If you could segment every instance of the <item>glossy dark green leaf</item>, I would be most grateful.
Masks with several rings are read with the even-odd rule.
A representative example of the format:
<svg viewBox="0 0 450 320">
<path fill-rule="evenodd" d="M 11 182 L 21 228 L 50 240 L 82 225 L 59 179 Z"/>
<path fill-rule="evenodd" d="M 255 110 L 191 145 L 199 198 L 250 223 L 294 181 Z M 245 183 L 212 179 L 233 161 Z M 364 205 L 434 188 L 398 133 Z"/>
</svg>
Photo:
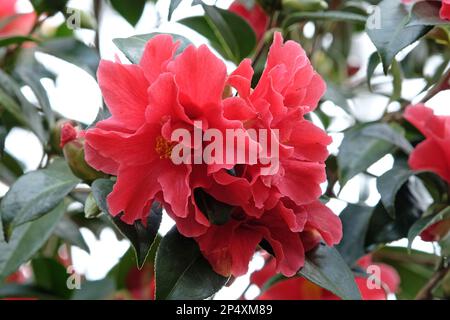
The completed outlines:
<svg viewBox="0 0 450 320">
<path fill-rule="evenodd" d="M 162 240 L 158 249 L 156 259 L 156 299 L 160 300 L 193 299 L 206 299 L 212 295 L 225 285 L 227 278 L 219 275 L 213 271 L 209 263 L 202 255 L 196 242 L 192 239 L 186 238 L 179 234 L 175 226 L 165 236 Z"/>
<path fill-rule="evenodd" d="M 353 273 L 339 253 L 335 248 L 320 244 L 317 248 L 307 253 L 304 267 L 299 272 L 300 275 L 323 288 L 327 289 L 341 298 L 347 300 L 360 300 L 361 296 L 358 288 L 355 282 Z"/>
<path fill-rule="evenodd" d="M 227 204 L 219 201 L 210 195 L 205 192 L 201 189 L 196 189 L 194 192 L 195 201 L 201 212 L 208 217 L 209 221 L 213 224 L 218 225 L 222 225 L 228 222 L 231 216 L 234 207 Z"/>
<path fill-rule="evenodd" d="M 382 0 L 376 10 L 377 14 L 369 19 L 366 26 L 366 31 L 377 49 L 380 55 L 385 74 L 387 74 L 390 65 L 396 55 L 403 49 L 416 41 L 426 34 L 432 28 L 428 26 L 406 26 L 410 19 L 407 7 L 399 1 L 395 0 Z M 373 19 L 380 19 L 379 23 L 374 23 Z"/>
<path fill-rule="evenodd" d="M 346 112 L 350 115 L 352 115 L 353 114 L 347 100 L 351 98 L 350 94 L 346 92 L 341 88 L 339 88 L 334 85 L 330 83 L 327 83 L 327 89 L 323 97 L 324 100 L 329 100 L 340 107 Z"/>
<path fill-rule="evenodd" d="M 450 207 L 446 207 L 446 208 L 440 211 L 436 214 L 431 214 L 422 218 L 414 223 L 411 227 L 408 233 L 408 248 L 411 248 L 414 238 L 421 234 L 426 229 L 434 224 L 439 222 L 443 220 L 450 219 Z"/>
<path fill-rule="evenodd" d="M 427 195 L 423 191 L 418 182 L 413 180 L 402 186 L 398 192 L 395 202 L 395 217 L 392 218 L 380 202 L 375 208 L 373 212 L 367 233 L 366 242 L 366 246 L 370 249 L 379 244 L 383 244 L 398 240 L 407 237 L 410 228 L 423 214 L 427 206 Z"/>
<path fill-rule="evenodd" d="M 377 161 L 387 154 L 395 150 L 395 146 L 390 142 L 373 137 L 369 135 L 365 135 L 364 132 L 374 126 L 379 126 L 379 124 L 371 124 L 367 125 L 358 125 L 345 132 L 343 141 L 340 147 L 338 157 L 337 156 L 339 171 L 339 180 L 342 187 L 354 176 L 364 171 Z"/>
<path fill-rule="evenodd" d="M 339 244 L 336 247 L 345 261 L 352 268 L 357 260 L 366 254 L 365 243 L 366 235 L 371 217 L 373 212 L 374 207 L 353 204 L 349 204 L 339 216 L 342 222 L 343 233 L 343 237 Z"/>
<path fill-rule="evenodd" d="M 65 8 L 68 1 L 69 0 L 31 0 L 31 4 L 32 3 L 34 8 L 37 13 L 48 13 L 50 16 L 54 14 L 59 11 L 63 11 Z"/>
<path fill-rule="evenodd" d="M 342 21 L 365 25 L 367 17 L 363 15 L 345 11 L 338 11 L 328 10 L 330 11 L 314 12 L 297 12 L 292 14 L 287 17 L 283 23 L 283 28 L 286 28 L 296 23 L 306 21 L 315 21 L 319 20 L 328 21 Z"/>
<path fill-rule="evenodd" d="M 256 45 L 256 37 L 253 30 L 244 19 L 233 13 L 213 6 L 202 5 L 205 11 L 205 16 L 197 16 L 185 18 L 178 22 L 196 31 L 208 39 L 213 47 L 225 58 L 234 62 L 237 64 L 252 53 Z"/>
<path fill-rule="evenodd" d="M 375 52 L 371 54 L 367 67 L 367 83 L 368 87 L 372 92 L 371 80 L 374 74 L 376 69 L 380 63 L 381 63 L 379 53 L 377 52 Z"/>
<path fill-rule="evenodd" d="M 381 197 L 381 201 L 384 207 L 387 211 L 391 217 L 395 217 L 395 202 L 397 194 L 400 189 L 409 179 L 414 173 L 413 171 L 409 170 L 408 165 L 402 166 L 394 166 L 394 168 L 388 171 L 381 176 L 377 180 L 377 188 L 379 193 Z"/>
<path fill-rule="evenodd" d="M 170 21 L 172 17 L 173 12 L 175 11 L 177 7 L 181 4 L 182 1 L 180 0 L 170 0 L 168 16 L 168 20 Z"/>
<path fill-rule="evenodd" d="M 130 225 L 121 220 L 121 215 L 112 218 L 113 222 L 123 235 L 129 239 L 136 252 L 136 258 L 138 267 L 141 268 L 145 262 L 154 242 L 158 232 L 162 217 L 162 209 L 159 203 L 154 202 L 147 219 L 146 226 L 139 220 Z M 106 199 L 109 193 L 111 193 L 114 184 L 111 180 L 105 179 L 97 179 L 92 185 L 92 192 L 99 208 L 110 216 Z"/>
<path fill-rule="evenodd" d="M 95 77 L 100 59 L 97 51 L 93 48 L 88 46 L 72 37 L 65 38 L 61 38 L 49 40 L 41 43 L 38 50 L 64 60 L 81 68 L 90 74 Z"/>
<path fill-rule="evenodd" d="M 34 283 L 40 288 L 48 292 L 51 292 L 59 297 L 63 299 L 68 299 L 72 293 L 67 286 L 67 281 L 68 275 L 65 267 L 57 261 L 53 259 L 41 257 L 33 259 L 31 264 L 33 271 L 33 275 Z"/>
<path fill-rule="evenodd" d="M 63 200 L 66 195 L 80 182 L 71 172 L 66 163 L 62 159 L 58 159 L 50 164 L 48 168 L 30 172 L 20 177 L 9 190 L 4 197 L 0 206 L 0 213 L 3 226 L 9 236 L 13 228 L 25 223 L 36 219 L 47 213 Z"/>
<path fill-rule="evenodd" d="M 89 253 L 90 253 L 90 250 L 80 231 L 77 224 L 68 217 L 63 217 L 59 222 L 54 230 L 54 234 L 69 244 L 77 247 Z"/>
<path fill-rule="evenodd" d="M 100 280 L 90 281 L 86 281 L 82 283 L 80 290 L 75 290 L 71 299 L 74 300 L 102 300 L 113 299 L 113 295 L 116 289 L 114 280 L 108 277 Z"/>
<path fill-rule="evenodd" d="M 409 154 L 412 152 L 413 148 L 409 141 L 405 137 L 405 131 L 402 127 L 395 123 L 391 124 L 379 123 L 369 126 L 363 130 L 363 135 L 366 136 L 380 139 L 390 143 L 399 148 L 407 154 Z"/>
<path fill-rule="evenodd" d="M 0 47 L 2 47 L 12 45 L 18 45 L 22 44 L 26 42 L 37 42 L 38 40 L 32 37 L 28 36 L 14 36 L 10 37 L 0 37 Z"/>
<path fill-rule="evenodd" d="M 14 183 L 19 176 L 23 175 L 23 165 L 18 160 L 11 156 L 8 152 L 4 152 L 4 154 L 0 158 L 0 181 L 4 182 L 5 184 L 10 185 Z"/>
<path fill-rule="evenodd" d="M 115 44 L 125 55 L 129 61 L 135 64 L 139 64 L 145 48 L 146 43 L 152 38 L 162 33 L 153 32 L 149 34 L 137 35 L 127 38 L 117 38 L 113 40 Z M 180 41 L 180 45 L 177 51 L 179 53 L 192 43 L 186 38 L 182 36 L 175 34 L 170 34 L 173 38 L 174 41 Z"/>
<path fill-rule="evenodd" d="M 115 0 L 110 0 L 112 7 L 124 18 L 133 26 L 137 24 L 141 17 L 145 8 L 146 0 L 135 0 L 131 1 Z"/>
<path fill-rule="evenodd" d="M 17 120 L 18 124 L 27 128 L 33 131 L 44 145 L 48 139 L 48 132 L 44 129 L 42 118 L 37 108 L 26 99 L 22 92 L 19 84 L 9 75 L 0 69 L 0 108 L 3 107 Z"/>
<path fill-rule="evenodd" d="M 390 71 L 393 77 L 393 90 L 390 99 L 390 101 L 397 101 L 401 99 L 402 88 L 403 80 L 403 74 L 400 63 L 399 63 L 395 58 L 392 63 L 392 67 Z"/>
<path fill-rule="evenodd" d="M 65 206 L 62 202 L 50 212 L 44 216 L 32 222 L 27 223 L 17 227 L 8 242 L 6 242 L 0 238 L 0 283 L 10 274 L 18 269 L 18 267 L 29 260 L 42 246 L 47 240 L 52 233 L 57 224 L 65 212 Z M 2 227 L 1 222 L 0 227 Z"/>
</svg>

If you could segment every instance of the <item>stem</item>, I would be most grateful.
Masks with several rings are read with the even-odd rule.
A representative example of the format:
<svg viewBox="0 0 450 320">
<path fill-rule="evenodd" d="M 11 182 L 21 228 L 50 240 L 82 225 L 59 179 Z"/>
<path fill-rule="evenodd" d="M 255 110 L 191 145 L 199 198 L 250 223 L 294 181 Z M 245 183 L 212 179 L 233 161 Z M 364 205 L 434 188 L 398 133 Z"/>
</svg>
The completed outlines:
<svg viewBox="0 0 450 320">
<path fill-rule="evenodd" d="M 100 25 L 101 13 L 102 9 L 101 0 L 94 0 L 94 4 L 93 2 L 94 8 L 94 15 L 96 20 L 97 26 L 94 43 L 95 47 L 100 55 Z"/>
<path fill-rule="evenodd" d="M 442 91 L 450 88 L 450 68 L 444 75 L 440 82 L 435 85 L 427 94 L 422 100 L 421 102 L 424 103 L 431 99 L 432 98 L 437 94 Z"/>
<path fill-rule="evenodd" d="M 447 259 L 443 258 L 441 264 L 439 268 L 434 274 L 432 277 L 419 292 L 416 297 L 415 299 L 418 300 L 429 300 L 433 298 L 433 290 L 437 287 L 447 274 L 450 270 L 450 264 L 445 260 Z"/>
</svg>

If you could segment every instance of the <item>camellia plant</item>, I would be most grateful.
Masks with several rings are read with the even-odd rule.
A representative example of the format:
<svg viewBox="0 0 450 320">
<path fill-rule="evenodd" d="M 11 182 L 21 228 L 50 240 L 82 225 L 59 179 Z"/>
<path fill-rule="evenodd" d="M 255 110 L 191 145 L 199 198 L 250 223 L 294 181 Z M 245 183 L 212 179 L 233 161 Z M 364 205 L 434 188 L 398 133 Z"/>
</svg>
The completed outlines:
<svg viewBox="0 0 450 320">
<path fill-rule="evenodd" d="M 90 11 L 76 8 L 77 1 L 31 0 L 27 7 L 14 0 L 0 2 L 0 299 L 193 299 L 226 298 L 225 290 L 232 290 L 241 299 L 333 300 L 450 299 L 450 108 L 446 98 L 450 93 L 450 1 L 352 0 L 271 0 L 201 1 L 92 0 Z M 72 64 L 95 79 L 104 102 L 94 122 L 84 123 L 64 116 L 55 109 L 49 84 L 58 83 L 54 67 L 42 56 Z M 86 229 L 98 237 L 105 230 L 113 230 L 118 239 L 129 241 L 130 248 L 101 280 L 76 272 L 77 259 L 73 250 L 91 252 Z M 115 59 L 105 59 L 102 35 L 114 33 L 103 26 L 111 15 L 119 15 L 131 25 L 159 16 L 153 28 L 144 33 L 113 39 Z M 18 128 L 28 133 L 20 148 L 26 149 L 37 138 L 43 157 L 32 169 L 10 147 Z M 239 288 L 236 283 L 249 278 L 248 287 Z M 161 227 L 163 219 L 172 225 L 170 231 Z M 180 32 L 167 33 L 164 25 Z M 118 248 L 111 244 L 107 250 L 113 253 Z M 78 93 L 76 78 L 72 90 Z"/>
</svg>

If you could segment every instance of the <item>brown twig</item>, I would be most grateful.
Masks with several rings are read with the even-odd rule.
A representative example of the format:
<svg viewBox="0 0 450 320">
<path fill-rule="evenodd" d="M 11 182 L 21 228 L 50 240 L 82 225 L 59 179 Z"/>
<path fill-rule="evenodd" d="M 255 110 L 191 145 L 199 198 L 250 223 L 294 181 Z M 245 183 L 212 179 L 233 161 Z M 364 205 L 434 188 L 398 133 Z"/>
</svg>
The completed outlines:
<svg viewBox="0 0 450 320">
<path fill-rule="evenodd" d="M 95 47 L 100 55 L 100 23 L 102 7 L 101 6 L 101 0 L 94 0 L 94 4 L 93 2 L 94 8 L 94 14 L 96 22 L 97 27 L 96 29 L 94 43 Z"/>
<path fill-rule="evenodd" d="M 439 268 L 433 275 L 431 278 L 419 292 L 416 297 L 415 299 L 418 300 L 429 300 L 433 298 L 433 290 L 437 287 L 447 274 L 450 270 L 450 264 L 444 258 Z"/>
</svg>

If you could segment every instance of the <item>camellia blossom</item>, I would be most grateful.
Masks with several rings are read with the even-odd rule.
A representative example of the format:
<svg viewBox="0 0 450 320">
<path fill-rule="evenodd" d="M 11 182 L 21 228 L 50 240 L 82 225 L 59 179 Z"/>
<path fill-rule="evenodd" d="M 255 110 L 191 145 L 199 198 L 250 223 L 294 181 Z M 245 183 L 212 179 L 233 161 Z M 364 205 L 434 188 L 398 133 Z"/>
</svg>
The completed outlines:
<svg viewBox="0 0 450 320">
<path fill-rule="evenodd" d="M 171 159 L 171 151 L 177 143 L 171 140 L 172 133 L 178 128 L 194 131 L 194 122 L 200 119 L 205 128 L 211 127 L 223 132 L 227 129 L 244 129 L 242 122 L 224 118 L 222 95 L 225 89 L 227 76 L 225 64 L 219 59 L 204 45 L 197 48 L 191 45 L 174 58 L 179 43 L 174 43 L 170 35 L 158 35 L 148 42 L 139 65 L 127 65 L 119 62 L 101 61 L 98 71 L 98 79 L 101 91 L 112 115 L 109 119 L 100 122 L 86 132 L 86 159 L 91 166 L 106 173 L 118 176 L 112 193 L 108 197 L 108 203 L 111 214 L 116 215 L 123 212 L 122 220 L 129 223 L 146 217 L 153 201 L 158 200 L 177 223 L 178 230 L 185 236 L 197 236 L 205 232 L 210 222 L 195 204 L 192 190 L 202 188 L 208 184 L 205 179 L 207 171 L 213 172 L 222 168 L 231 169 L 235 164 L 211 166 L 206 169 L 204 165 L 176 164 Z"/>
<path fill-rule="evenodd" d="M 438 116 L 434 115 L 433 110 L 421 104 L 419 105 L 409 106 L 404 113 L 404 117 L 413 125 L 425 136 L 425 140 L 418 144 L 410 156 L 409 161 L 409 166 L 414 170 L 428 170 L 434 172 L 447 182 L 450 183 L 450 116 Z"/>
<path fill-rule="evenodd" d="M 440 11 L 440 18 L 444 20 L 450 20 L 450 0 L 442 0 L 442 3 Z M 428 1 L 426 0 L 402 0 L 403 3 L 408 4 L 420 1 Z M 436 0 L 432 0 L 434 1 Z"/>
<path fill-rule="evenodd" d="M 205 234 L 197 238 L 201 250 L 213 267 L 215 271 L 223 275 L 241 275 L 247 272 L 248 264 L 259 243 L 263 241 L 269 245 L 275 256 L 277 264 L 277 270 L 287 276 L 293 276 L 304 264 L 304 253 L 319 243 L 323 239 L 329 246 L 339 242 L 342 236 L 341 221 L 323 204 L 317 200 L 321 194 L 320 184 L 326 180 L 324 160 L 328 157 L 327 145 L 331 142 L 331 138 L 322 130 L 310 122 L 304 119 L 304 115 L 315 109 L 320 98 L 325 90 L 324 81 L 315 73 L 301 46 L 293 41 L 284 42 L 280 34 L 276 32 L 273 44 L 270 49 L 267 64 L 260 80 L 253 91 L 250 86 L 253 71 L 249 60 L 244 60 L 230 76 L 228 82 L 237 89 L 239 96 L 233 98 L 233 104 L 225 104 L 225 115 L 231 119 L 239 119 L 245 123 L 246 128 L 265 128 L 269 130 L 279 129 L 280 161 L 279 170 L 271 174 L 261 175 L 261 165 L 238 166 L 233 175 L 222 170 L 214 174 L 215 184 L 207 191 L 220 201 L 238 206 L 240 210 L 234 211 L 229 222 L 224 225 L 211 226 Z"/>
<path fill-rule="evenodd" d="M 450 183 L 450 116 L 438 116 L 434 115 L 433 110 L 421 104 L 420 105 L 410 106 L 405 111 L 404 117 L 420 131 L 425 136 L 425 140 L 418 144 L 410 156 L 409 161 L 409 166 L 414 170 L 428 170 L 437 174 L 448 183 Z M 425 241 L 438 241 L 447 235 L 450 230 L 450 220 L 447 219 L 434 224 L 422 232 L 420 236 Z"/>
<path fill-rule="evenodd" d="M 279 272 L 291 277 L 303 266 L 305 253 L 324 240 L 329 246 L 338 243 L 342 235 L 341 221 L 318 199 L 321 194 L 320 184 L 326 180 L 324 160 L 328 157 L 327 146 L 332 140 L 325 132 L 304 118 L 305 114 L 314 110 L 325 90 L 325 82 L 314 71 L 302 48 L 292 40 L 284 43 L 280 33 L 276 33 L 268 56 L 267 65 L 257 85 L 253 90 L 250 85 L 253 73 L 250 60 L 245 60 L 228 76 L 223 62 L 213 55 L 205 45 L 200 47 L 188 46 L 180 55 L 174 56 L 178 46 L 169 35 L 156 36 L 148 42 L 139 65 L 126 65 L 119 62 L 101 61 L 98 72 L 99 85 L 112 116 L 98 123 L 85 134 L 86 161 L 93 167 L 106 173 L 117 176 L 117 182 L 107 200 L 111 215 L 123 214 L 120 219 L 128 223 L 147 217 L 152 201 L 159 201 L 175 221 L 180 233 L 197 241 L 202 252 L 218 274 L 239 276 L 247 272 L 249 262 L 258 246 L 262 243 L 274 254 Z M 265 129 L 268 139 L 279 147 L 279 153 L 267 153 L 265 157 L 278 163 L 277 169 L 269 170 L 271 161 L 253 163 L 246 160 L 222 164 L 174 163 L 171 155 L 178 141 L 172 141 L 172 133 L 179 129 L 195 132 L 198 119 L 202 121 L 200 131 L 213 128 L 222 133 L 229 129 L 241 130 L 248 139 L 243 148 L 250 148 L 258 139 L 250 134 L 251 130 Z M 197 200 L 197 189 L 230 207 L 229 219 L 219 225 L 200 210 Z M 238 91 L 237 97 L 225 94 L 230 86 Z M 197 145 L 183 141 L 189 148 L 198 149 Z M 223 153 L 231 151 L 224 146 Z"/>
<path fill-rule="evenodd" d="M 245 4 L 238 0 L 235 0 L 230 6 L 228 10 L 238 15 L 244 19 L 253 29 L 258 40 L 262 39 L 266 30 L 267 26 L 269 22 L 269 18 L 262 8 L 255 2 L 252 8 L 248 8 Z"/>
<path fill-rule="evenodd" d="M 261 292 L 257 299 L 260 300 L 337 300 L 341 299 L 329 291 L 317 285 L 302 277 L 294 277 L 284 280 L 278 281 L 267 289 Z M 380 286 L 374 287 L 368 285 L 368 279 L 364 277 L 355 277 L 355 281 L 360 291 L 363 300 L 386 300 L 388 294 L 395 293 L 399 288 L 400 278 L 395 269 L 388 265 L 380 263 L 373 263 L 369 254 L 358 261 L 358 265 L 363 268 L 370 266 L 378 268 L 381 279 L 378 279 Z M 269 279 L 276 275 L 276 269 L 274 260 L 272 258 L 261 270 L 254 272 L 251 276 L 251 283 L 256 285 L 261 291 Z"/>
<path fill-rule="evenodd" d="M 28 35 L 31 31 L 36 20 L 36 15 L 34 12 L 26 13 L 19 13 L 16 8 L 17 0 L 2 0 L 0 3 L 0 37 L 7 37 L 24 35 Z"/>
</svg>

